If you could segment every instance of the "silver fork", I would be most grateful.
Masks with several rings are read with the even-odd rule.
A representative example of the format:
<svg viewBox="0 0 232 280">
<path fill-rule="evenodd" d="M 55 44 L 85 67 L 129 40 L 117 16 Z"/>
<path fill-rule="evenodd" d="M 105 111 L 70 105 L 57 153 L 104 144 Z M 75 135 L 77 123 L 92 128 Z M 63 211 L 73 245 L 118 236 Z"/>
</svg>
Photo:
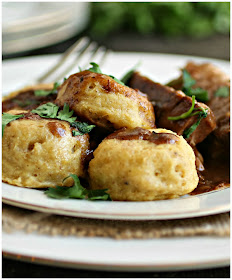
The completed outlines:
<svg viewBox="0 0 232 280">
<path fill-rule="evenodd" d="M 87 62 L 83 63 L 83 69 L 86 69 L 90 61 L 97 60 L 93 62 L 95 62 L 102 66 L 106 58 L 110 51 L 110 50 L 103 46 L 98 46 L 97 42 L 90 42 L 90 39 L 87 37 L 83 37 L 77 41 L 62 55 L 57 63 L 35 80 L 35 83 L 44 83 L 49 81 L 51 82 L 58 81 L 63 78 L 76 66 L 80 66 L 81 59 L 88 58 Z"/>
</svg>

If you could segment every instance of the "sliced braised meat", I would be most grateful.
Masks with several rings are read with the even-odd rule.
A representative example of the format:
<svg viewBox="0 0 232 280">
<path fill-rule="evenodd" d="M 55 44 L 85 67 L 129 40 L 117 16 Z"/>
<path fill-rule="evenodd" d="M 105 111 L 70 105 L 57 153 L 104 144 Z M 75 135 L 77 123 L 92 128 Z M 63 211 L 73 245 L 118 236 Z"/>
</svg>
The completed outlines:
<svg viewBox="0 0 232 280">
<path fill-rule="evenodd" d="M 230 81 L 229 76 L 224 73 L 217 67 L 209 63 L 199 64 L 190 62 L 183 68 L 186 69 L 191 76 L 197 83 L 192 87 L 196 88 L 199 87 L 208 91 L 209 97 L 209 102 L 205 103 L 211 108 L 215 116 L 217 126 L 212 135 L 207 138 L 207 146 L 213 158 L 218 158 L 218 156 L 229 157 L 230 130 L 230 96 L 219 97 L 216 93 L 219 88 L 226 87 L 230 90 Z M 182 89 L 182 77 L 179 77 L 178 79 L 169 83 L 176 89 Z"/>
<path fill-rule="evenodd" d="M 186 112 L 191 108 L 192 104 L 192 98 L 187 96 L 181 91 L 177 91 L 170 87 L 166 86 L 156 83 L 149 79 L 141 75 L 136 71 L 132 76 L 129 82 L 129 86 L 135 89 L 139 89 L 141 91 L 147 94 L 150 101 L 152 101 L 155 109 L 156 119 L 156 123 L 157 127 L 169 129 L 175 132 L 179 135 L 182 135 L 185 130 L 193 125 L 198 119 L 197 115 L 189 117 L 176 121 L 168 120 L 168 117 L 173 116 L 178 116 Z M 206 118 L 202 119 L 198 127 L 190 136 L 187 140 L 193 147 L 198 143 L 202 142 L 216 127 L 215 118 L 212 112 L 205 104 L 198 102 L 195 103 L 195 109 L 200 108 L 208 109 L 208 114 Z"/>
<path fill-rule="evenodd" d="M 191 76 L 196 82 L 196 84 L 192 87 L 195 88 L 199 87 L 208 91 L 210 101 L 214 96 L 215 91 L 224 86 L 230 87 L 230 79 L 228 75 L 227 75 L 223 72 L 217 67 L 212 64 L 208 63 L 198 64 L 191 62 L 189 62 L 184 68 L 186 69 Z"/>
</svg>

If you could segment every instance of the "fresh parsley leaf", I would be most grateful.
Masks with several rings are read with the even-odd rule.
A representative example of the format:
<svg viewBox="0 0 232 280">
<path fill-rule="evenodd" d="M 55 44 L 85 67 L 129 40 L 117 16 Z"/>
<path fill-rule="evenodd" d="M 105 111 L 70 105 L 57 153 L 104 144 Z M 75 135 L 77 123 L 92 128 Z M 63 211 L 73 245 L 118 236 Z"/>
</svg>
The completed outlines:
<svg viewBox="0 0 232 280">
<path fill-rule="evenodd" d="M 204 102 L 206 102 L 209 100 L 208 93 L 207 91 L 201 88 L 192 88 L 192 86 L 196 84 L 196 82 L 191 76 L 186 69 L 183 69 L 183 75 L 182 73 L 183 79 L 183 83 L 182 90 L 187 96 L 191 96 L 195 95 L 197 100 Z"/>
<path fill-rule="evenodd" d="M 72 135 L 75 136 L 80 136 L 84 134 L 85 133 L 79 132 L 81 131 L 72 130 Z"/>
<path fill-rule="evenodd" d="M 76 128 L 83 134 L 79 134 L 81 135 L 87 133 L 88 133 L 96 126 L 94 125 L 90 125 L 84 122 L 80 122 L 74 121 L 76 122 L 72 122 L 71 125 L 71 126 Z M 77 135 L 79 135 L 78 133 Z"/>
<path fill-rule="evenodd" d="M 88 193 L 88 199 L 91 200 L 109 200 L 111 201 L 110 195 L 106 192 L 107 190 L 108 189 L 103 189 L 101 190 L 89 190 Z"/>
<path fill-rule="evenodd" d="M 215 96 L 222 97 L 227 97 L 231 94 L 230 93 L 229 87 L 225 86 L 223 86 L 219 88 L 214 94 Z"/>
<path fill-rule="evenodd" d="M 89 63 L 93 66 L 92 67 L 88 69 L 87 70 L 92 72 L 102 74 L 102 72 L 98 64 L 97 64 L 93 62 Z"/>
<path fill-rule="evenodd" d="M 38 114 L 40 117 L 45 118 L 55 118 L 57 117 L 57 113 L 59 109 L 59 107 L 54 104 L 50 102 L 45 104 L 44 104 L 40 106 L 35 109 L 34 109 L 30 112 Z"/>
<path fill-rule="evenodd" d="M 115 77 L 111 75 L 107 75 L 112 78 L 118 83 L 122 85 L 126 85 L 124 83 Z"/>
<path fill-rule="evenodd" d="M 196 123 L 195 123 L 190 127 L 189 128 L 184 130 L 183 135 L 183 136 L 185 139 L 189 138 L 189 136 L 193 133 L 200 123 L 202 119 L 207 117 L 208 111 L 207 113 L 207 109 L 204 109 L 200 107 L 199 109 L 202 111 L 198 112 L 198 116 L 199 115 L 197 120 Z M 196 116 L 196 113 L 195 114 Z"/>
<path fill-rule="evenodd" d="M 208 93 L 207 91 L 201 88 L 193 88 L 189 91 L 191 92 L 187 92 L 186 90 L 185 94 L 189 96 L 195 95 L 197 100 L 204 102 L 207 102 L 209 100 Z"/>
<path fill-rule="evenodd" d="M 192 96 L 192 104 L 190 109 L 186 112 L 178 116 L 174 116 L 168 117 L 168 120 L 176 121 L 177 120 L 184 119 L 191 116 L 192 111 L 193 112 L 195 104 L 195 96 Z"/>
<path fill-rule="evenodd" d="M 100 200 L 111 200 L 109 194 L 105 192 L 107 191 L 105 190 L 88 190 L 82 186 L 79 179 L 77 175 L 73 174 L 71 174 L 62 181 L 64 181 L 69 178 L 71 177 L 73 179 L 74 183 L 72 187 L 65 187 L 57 186 L 54 188 L 50 188 L 46 191 L 45 192 L 46 195 L 52 198 L 57 199 L 72 198 L 79 199 Z"/>
<path fill-rule="evenodd" d="M 23 101 L 21 100 L 13 99 L 13 102 L 17 104 L 19 106 L 23 108 L 33 104 L 39 104 L 42 102 L 35 100 L 27 100 Z"/>
<path fill-rule="evenodd" d="M 138 62 L 134 67 L 125 74 L 124 75 L 121 79 L 121 82 L 125 84 L 126 85 L 131 77 L 132 77 L 133 74 L 139 66 L 140 66 L 141 62 Z"/>
<path fill-rule="evenodd" d="M 84 122 L 80 122 L 76 121 L 76 117 L 72 117 L 73 114 L 73 110 L 69 111 L 69 107 L 65 102 L 63 109 L 58 114 L 59 107 L 54 104 L 50 102 L 45 104 L 43 104 L 30 112 L 38 114 L 40 117 L 45 118 L 49 118 L 58 119 L 69 122 L 71 126 L 76 128 L 80 131 L 72 130 L 72 135 L 75 136 L 82 135 L 90 132 L 95 126 L 96 125 L 90 125 Z"/>
<path fill-rule="evenodd" d="M 24 115 L 23 114 L 19 115 L 12 115 L 7 113 L 3 113 L 2 118 L 2 135 L 3 137 L 5 126 L 6 128 L 6 125 L 12 121 L 13 121 L 20 118 L 24 117 Z"/>
<path fill-rule="evenodd" d="M 65 102 L 63 109 L 64 110 L 61 110 L 58 114 L 57 118 L 61 120 L 67 121 L 71 123 L 73 123 L 76 119 L 76 117 L 71 117 L 73 114 L 73 110 L 69 111 L 69 107 Z"/>
<path fill-rule="evenodd" d="M 189 136 L 193 133 L 200 123 L 202 119 L 207 117 L 208 111 L 208 110 L 201 107 L 197 108 L 194 108 L 195 104 L 195 96 L 192 96 L 192 105 L 190 109 L 185 113 L 182 114 L 178 116 L 168 117 L 168 120 L 172 120 L 176 121 L 177 120 L 184 119 L 191 116 L 198 115 L 198 119 L 197 119 L 196 123 L 195 123 L 190 127 L 188 129 L 184 130 L 183 135 L 185 139 L 189 138 Z"/>
<path fill-rule="evenodd" d="M 191 76 L 186 69 L 183 69 L 182 74 L 183 72 L 183 88 L 188 89 L 192 87 L 192 86 L 196 84 L 196 82 Z"/>
<path fill-rule="evenodd" d="M 92 67 L 86 70 L 96 73 L 103 74 L 98 64 L 97 64 L 93 62 L 89 63 L 93 66 Z M 116 81 L 116 82 L 120 84 L 125 85 L 123 82 L 111 75 L 107 75 L 112 78 Z"/>
<path fill-rule="evenodd" d="M 34 93 L 35 96 L 47 96 L 51 94 L 57 94 L 57 89 L 60 85 L 60 83 L 56 82 L 55 82 L 52 90 L 35 90 Z"/>
</svg>

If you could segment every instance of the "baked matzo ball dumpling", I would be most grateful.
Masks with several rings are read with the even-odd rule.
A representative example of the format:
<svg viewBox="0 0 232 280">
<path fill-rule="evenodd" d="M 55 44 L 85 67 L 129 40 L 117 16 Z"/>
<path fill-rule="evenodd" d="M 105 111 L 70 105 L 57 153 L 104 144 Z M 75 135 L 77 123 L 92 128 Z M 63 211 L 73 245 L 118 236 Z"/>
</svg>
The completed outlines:
<svg viewBox="0 0 232 280">
<path fill-rule="evenodd" d="M 108 192 L 113 200 L 126 201 L 148 201 L 175 198 L 188 193 L 197 187 L 198 181 L 198 177 L 195 165 L 195 156 L 193 151 L 183 137 L 178 135 L 171 131 L 163 129 L 147 130 L 140 128 L 130 130 L 126 129 L 120 130 L 108 136 L 98 147 L 94 152 L 94 158 L 90 161 L 89 168 L 90 183 L 91 189 L 108 189 Z"/>
<path fill-rule="evenodd" d="M 6 113 L 15 115 L 24 113 L 24 117 L 11 122 L 5 127 L 2 142 L 2 178 L 4 182 L 23 187 L 35 188 L 54 187 L 58 185 L 72 186 L 72 178 L 68 179 L 63 183 L 63 179 L 71 174 L 75 174 L 81 177 L 85 176 L 85 158 L 89 145 L 89 135 L 72 136 L 72 129 L 68 122 L 54 119 L 45 119 L 36 114 L 28 113 L 30 112 L 12 110 Z"/>
<path fill-rule="evenodd" d="M 56 102 L 59 106 L 63 106 L 66 102 L 73 111 L 84 120 L 108 129 L 119 129 L 123 127 L 132 128 L 138 127 L 149 128 L 155 128 L 155 117 L 152 104 L 147 99 L 146 95 L 119 83 L 109 76 L 103 74 L 95 73 L 87 70 L 72 75 L 62 84 L 58 92 Z"/>
</svg>

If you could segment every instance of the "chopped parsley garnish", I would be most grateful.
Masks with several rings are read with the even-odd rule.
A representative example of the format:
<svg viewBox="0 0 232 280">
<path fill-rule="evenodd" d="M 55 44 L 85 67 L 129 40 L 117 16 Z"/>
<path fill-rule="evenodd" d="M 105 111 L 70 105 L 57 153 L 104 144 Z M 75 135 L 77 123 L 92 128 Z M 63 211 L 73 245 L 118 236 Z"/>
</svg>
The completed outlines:
<svg viewBox="0 0 232 280">
<path fill-rule="evenodd" d="M 208 111 L 208 110 L 201 107 L 197 108 L 194 108 L 195 104 L 195 96 L 192 96 L 192 103 L 191 107 L 187 112 L 182 114 L 178 116 L 168 117 L 168 120 L 176 121 L 182 119 L 183 119 L 196 115 L 198 115 L 198 119 L 197 119 L 196 123 L 195 123 L 190 127 L 183 132 L 183 137 L 187 139 L 193 133 L 200 123 L 202 119 L 207 117 Z"/>
<path fill-rule="evenodd" d="M 208 93 L 207 91 L 201 88 L 192 88 L 192 86 L 196 84 L 196 79 L 195 81 L 187 71 L 186 69 L 183 69 L 183 83 L 182 90 L 187 96 L 191 96 L 195 95 L 197 100 L 204 102 L 206 102 L 209 100 Z"/>
<path fill-rule="evenodd" d="M 69 111 L 69 107 L 65 102 L 63 109 L 64 110 L 61 110 L 58 114 L 57 118 L 61 120 L 68 121 L 69 123 L 73 123 L 76 119 L 76 117 L 72 117 L 73 113 L 73 110 Z"/>
<path fill-rule="evenodd" d="M 44 104 L 31 111 L 33 113 L 37 113 L 40 117 L 45 118 L 52 118 L 61 120 L 69 122 L 71 126 L 77 128 L 79 131 L 72 130 L 73 137 L 74 136 L 82 135 L 88 133 L 96 126 L 94 125 L 90 125 L 86 123 L 78 122 L 76 121 L 76 117 L 72 117 L 73 114 L 73 110 L 69 111 L 69 107 L 65 102 L 63 109 L 58 112 L 59 108 L 58 106 L 50 102 L 45 104 Z"/>
<path fill-rule="evenodd" d="M 183 88 L 186 89 L 191 89 L 192 86 L 196 84 L 196 82 L 187 71 L 186 69 L 183 69 Z"/>
<path fill-rule="evenodd" d="M 96 126 L 94 125 L 90 125 L 84 122 L 80 122 L 74 121 L 76 122 L 72 122 L 71 125 L 71 126 L 76 128 L 83 134 L 77 134 L 79 135 L 86 134 L 84 133 L 88 133 Z"/>
<path fill-rule="evenodd" d="M 192 104 L 189 110 L 186 112 L 178 116 L 172 116 L 168 117 L 168 120 L 176 121 L 177 120 L 184 119 L 190 116 L 192 116 L 192 113 L 194 109 L 195 103 L 195 96 L 192 96 Z"/>
<path fill-rule="evenodd" d="M 28 106 L 31 105 L 35 104 L 39 104 L 42 102 L 35 100 L 26 100 L 24 101 L 16 99 L 11 100 L 19 106 L 23 108 Z"/>
<path fill-rule="evenodd" d="M 102 74 L 102 72 L 98 64 L 97 64 L 93 62 L 89 63 L 93 66 L 92 67 L 88 69 L 87 70 L 92 72 Z"/>
<path fill-rule="evenodd" d="M 230 93 L 229 87 L 225 86 L 223 86 L 218 89 L 217 90 L 214 94 L 215 96 L 220 97 L 229 97 Z"/>
<path fill-rule="evenodd" d="M 7 124 L 10 123 L 10 122 L 23 117 L 25 116 L 23 114 L 19 115 L 12 115 L 7 113 L 3 113 L 2 118 L 2 135 L 3 137 L 4 130 Z"/>
<path fill-rule="evenodd" d="M 200 108 L 198 108 L 202 110 L 198 113 L 198 118 L 196 123 L 195 123 L 190 127 L 189 128 L 184 130 L 183 135 L 183 136 L 185 139 L 189 138 L 189 136 L 193 133 L 200 123 L 202 119 L 207 117 L 207 109 Z"/>
<path fill-rule="evenodd" d="M 40 106 L 35 109 L 34 109 L 30 112 L 38 114 L 40 117 L 45 118 L 57 118 L 57 113 L 59 109 L 60 108 L 56 105 L 50 102 L 45 104 L 44 104 Z"/>
<path fill-rule="evenodd" d="M 101 190 L 88 190 L 82 186 L 79 179 L 77 175 L 73 174 L 71 174 L 62 181 L 64 182 L 67 178 L 72 178 L 74 182 L 73 186 L 71 187 L 67 187 L 57 186 L 54 188 L 50 188 L 44 192 L 49 197 L 56 199 L 62 199 L 73 198 L 78 199 L 99 200 L 111 200 L 110 196 L 107 192 L 106 193 L 107 189 Z"/>
<path fill-rule="evenodd" d="M 34 93 L 35 96 L 47 96 L 51 94 L 57 94 L 57 89 L 60 85 L 60 83 L 56 82 L 55 82 L 52 90 L 35 90 Z"/>
<path fill-rule="evenodd" d="M 98 64 L 97 64 L 93 62 L 89 63 L 93 66 L 92 67 L 86 70 L 96 73 L 103 74 Z M 123 82 L 111 75 L 104 74 L 112 78 L 118 83 L 122 85 L 125 85 Z"/>
<path fill-rule="evenodd" d="M 124 75 L 121 79 L 121 83 L 122 82 L 125 84 L 127 84 L 130 79 L 131 78 L 133 74 L 139 66 L 140 66 L 141 62 L 138 62 L 134 67 L 125 74 Z"/>
</svg>

